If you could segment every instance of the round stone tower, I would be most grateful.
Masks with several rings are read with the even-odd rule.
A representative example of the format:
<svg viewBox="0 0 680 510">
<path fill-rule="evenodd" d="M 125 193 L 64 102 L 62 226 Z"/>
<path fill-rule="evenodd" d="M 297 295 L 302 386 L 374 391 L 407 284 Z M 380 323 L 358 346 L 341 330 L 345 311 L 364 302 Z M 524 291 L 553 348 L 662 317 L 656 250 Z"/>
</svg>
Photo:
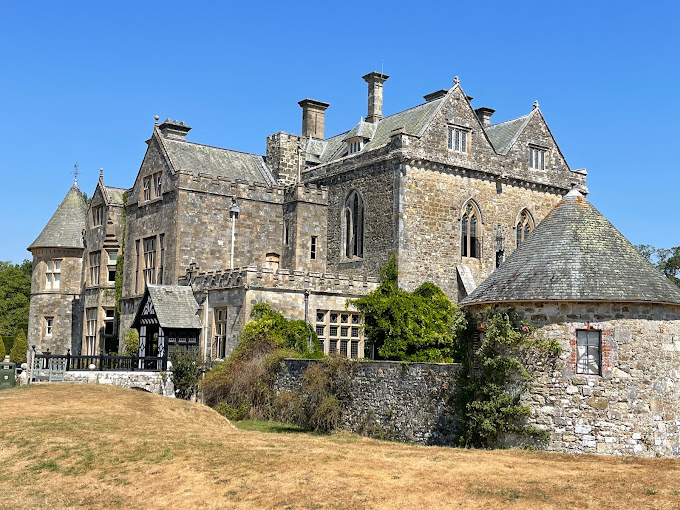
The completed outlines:
<svg viewBox="0 0 680 510">
<path fill-rule="evenodd" d="M 83 270 L 83 233 L 87 223 L 87 204 L 75 181 L 73 185 L 38 237 L 28 248 L 33 257 L 28 334 L 28 346 L 36 346 L 37 351 L 45 351 L 48 347 L 52 353 L 66 353 L 66 349 L 72 349 L 74 343 L 79 344 L 82 329 L 83 317 L 81 298 Z"/>
</svg>

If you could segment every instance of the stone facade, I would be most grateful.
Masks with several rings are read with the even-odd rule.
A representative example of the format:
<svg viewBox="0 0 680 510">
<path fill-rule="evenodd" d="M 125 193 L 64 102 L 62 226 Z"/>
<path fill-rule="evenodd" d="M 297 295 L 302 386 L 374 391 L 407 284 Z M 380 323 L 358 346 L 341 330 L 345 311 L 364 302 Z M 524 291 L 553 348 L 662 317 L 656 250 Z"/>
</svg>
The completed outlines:
<svg viewBox="0 0 680 510">
<path fill-rule="evenodd" d="M 140 389 L 154 394 L 175 398 L 174 388 L 168 373 L 152 372 L 83 371 L 67 371 L 64 376 L 64 382 L 69 383 L 94 384 L 99 384 L 112 385 L 135 389 Z"/>
<path fill-rule="evenodd" d="M 455 364 L 411 363 L 366 361 L 358 363 L 351 385 L 351 397 L 343 424 L 346 429 L 358 432 L 370 431 L 395 440 L 432 445 L 451 444 L 456 434 L 455 424 L 446 410 L 448 398 L 453 394 L 460 365 Z M 283 361 L 276 378 L 275 387 L 276 392 L 299 390 L 303 374 L 316 360 L 287 359 Z"/>
<path fill-rule="evenodd" d="M 575 453 L 633 454 L 647 456 L 680 456 L 680 396 L 677 389 L 680 379 L 680 311 L 679 306 L 643 304 L 583 303 L 538 303 L 515 304 L 514 308 L 525 318 L 539 328 L 546 338 L 557 339 L 562 347 L 562 354 L 552 371 L 542 367 L 534 372 L 535 381 L 523 400 L 532 408 L 531 422 L 551 433 L 551 439 L 547 446 L 549 450 Z M 600 331 L 602 340 L 602 375 L 576 374 L 576 330 Z"/>
</svg>

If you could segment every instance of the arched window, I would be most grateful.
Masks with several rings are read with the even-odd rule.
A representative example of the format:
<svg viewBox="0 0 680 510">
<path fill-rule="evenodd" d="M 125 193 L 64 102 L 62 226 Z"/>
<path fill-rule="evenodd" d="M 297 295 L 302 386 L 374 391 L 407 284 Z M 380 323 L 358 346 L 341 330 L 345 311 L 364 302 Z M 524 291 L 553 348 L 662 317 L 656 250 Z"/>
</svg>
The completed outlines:
<svg viewBox="0 0 680 510">
<path fill-rule="evenodd" d="M 354 190 L 349 193 L 344 203 L 342 218 L 343 223 L 342 227 L 343 233 L 343 253 L 345 259 L 363 258 L 364 222 L 364 204 L 358 190 Z"/>
<path fill-rule="evenodd" d="M 529 233 L 533 230 L 534 226 L 533 220 L 530 215 L 528 211 L 525 209 L 520 212 L 517 220 L 516 227 L 516 242 L 518 246 L 525 240 Z"/>
<path fill-rule="evenodd" d="M 461 255 L 464 257 L 480 258 L 479 241 L 479 214 L 477 209 L 470 200 L 467 204 L 461 218 Z"/>
</svg>

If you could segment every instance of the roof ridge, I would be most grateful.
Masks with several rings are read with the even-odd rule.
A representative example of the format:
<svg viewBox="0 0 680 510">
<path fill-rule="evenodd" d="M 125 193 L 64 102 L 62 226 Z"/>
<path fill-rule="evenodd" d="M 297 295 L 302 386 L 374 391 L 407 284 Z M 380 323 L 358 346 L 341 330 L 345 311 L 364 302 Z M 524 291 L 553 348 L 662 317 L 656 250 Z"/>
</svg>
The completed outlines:
<svg viewBox="0 0 680 510">
<path fill-rule="evenodd" d="M 185 140 L 176 140 L 174 139 L 169 141 L 173 142 L 184 143 L 194 145 L 205 147 L 213 149 L 226 151 L 241 154 L 252 156 L 260 157 L 264 158 L 265 156 L 260 154 L 252 153 L 221 147 L 189 141 Z"/>
</svg>

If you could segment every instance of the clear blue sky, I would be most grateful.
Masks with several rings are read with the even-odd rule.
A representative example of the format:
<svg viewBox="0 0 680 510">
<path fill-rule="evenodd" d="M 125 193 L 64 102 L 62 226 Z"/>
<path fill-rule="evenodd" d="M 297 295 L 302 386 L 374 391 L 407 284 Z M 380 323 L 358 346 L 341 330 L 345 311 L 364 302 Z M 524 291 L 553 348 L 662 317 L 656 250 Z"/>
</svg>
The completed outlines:
<svg viewBox="0 0 680 510">
<path fill-rule="evenodd" d="M 0 260 L 20 261 L 31 256 L 27 250 L 72 184 L 72 164 L 80 163 L 79 186 L 91 196 L 103 166 L 106 184 L 130 188 L 139 168 L 155 116 L 182 120 L 192 127 L 189 140 L 263 155 L 266 135 L 279 131 L 300 132 L 301 110 L 296 102 L 307 97 L 329 102 L 325 134 L 332 135 L 352 127 L 366 111 L 366 85 L 360 76 L 382 67 L 390 77 L 384 89 L 384 113 L 388 115 L 422 102 L 422 95 L 451 85 L 456 74 L 475 105 L 495 108 L 494 123 L 528 113 L 536 99 L 571 168 L 587 168 L 591 202 L 634 243 L 668 247 L 680 245 L 678 214 L 679 169 L 677 156 L 680 68 L 680 1 L 643 2 L 395 2 L 209 2 L 193 1 L 39 2 L 0 0 L 0 108 L 3 124 L 0 139 Z"/>
</svg>

